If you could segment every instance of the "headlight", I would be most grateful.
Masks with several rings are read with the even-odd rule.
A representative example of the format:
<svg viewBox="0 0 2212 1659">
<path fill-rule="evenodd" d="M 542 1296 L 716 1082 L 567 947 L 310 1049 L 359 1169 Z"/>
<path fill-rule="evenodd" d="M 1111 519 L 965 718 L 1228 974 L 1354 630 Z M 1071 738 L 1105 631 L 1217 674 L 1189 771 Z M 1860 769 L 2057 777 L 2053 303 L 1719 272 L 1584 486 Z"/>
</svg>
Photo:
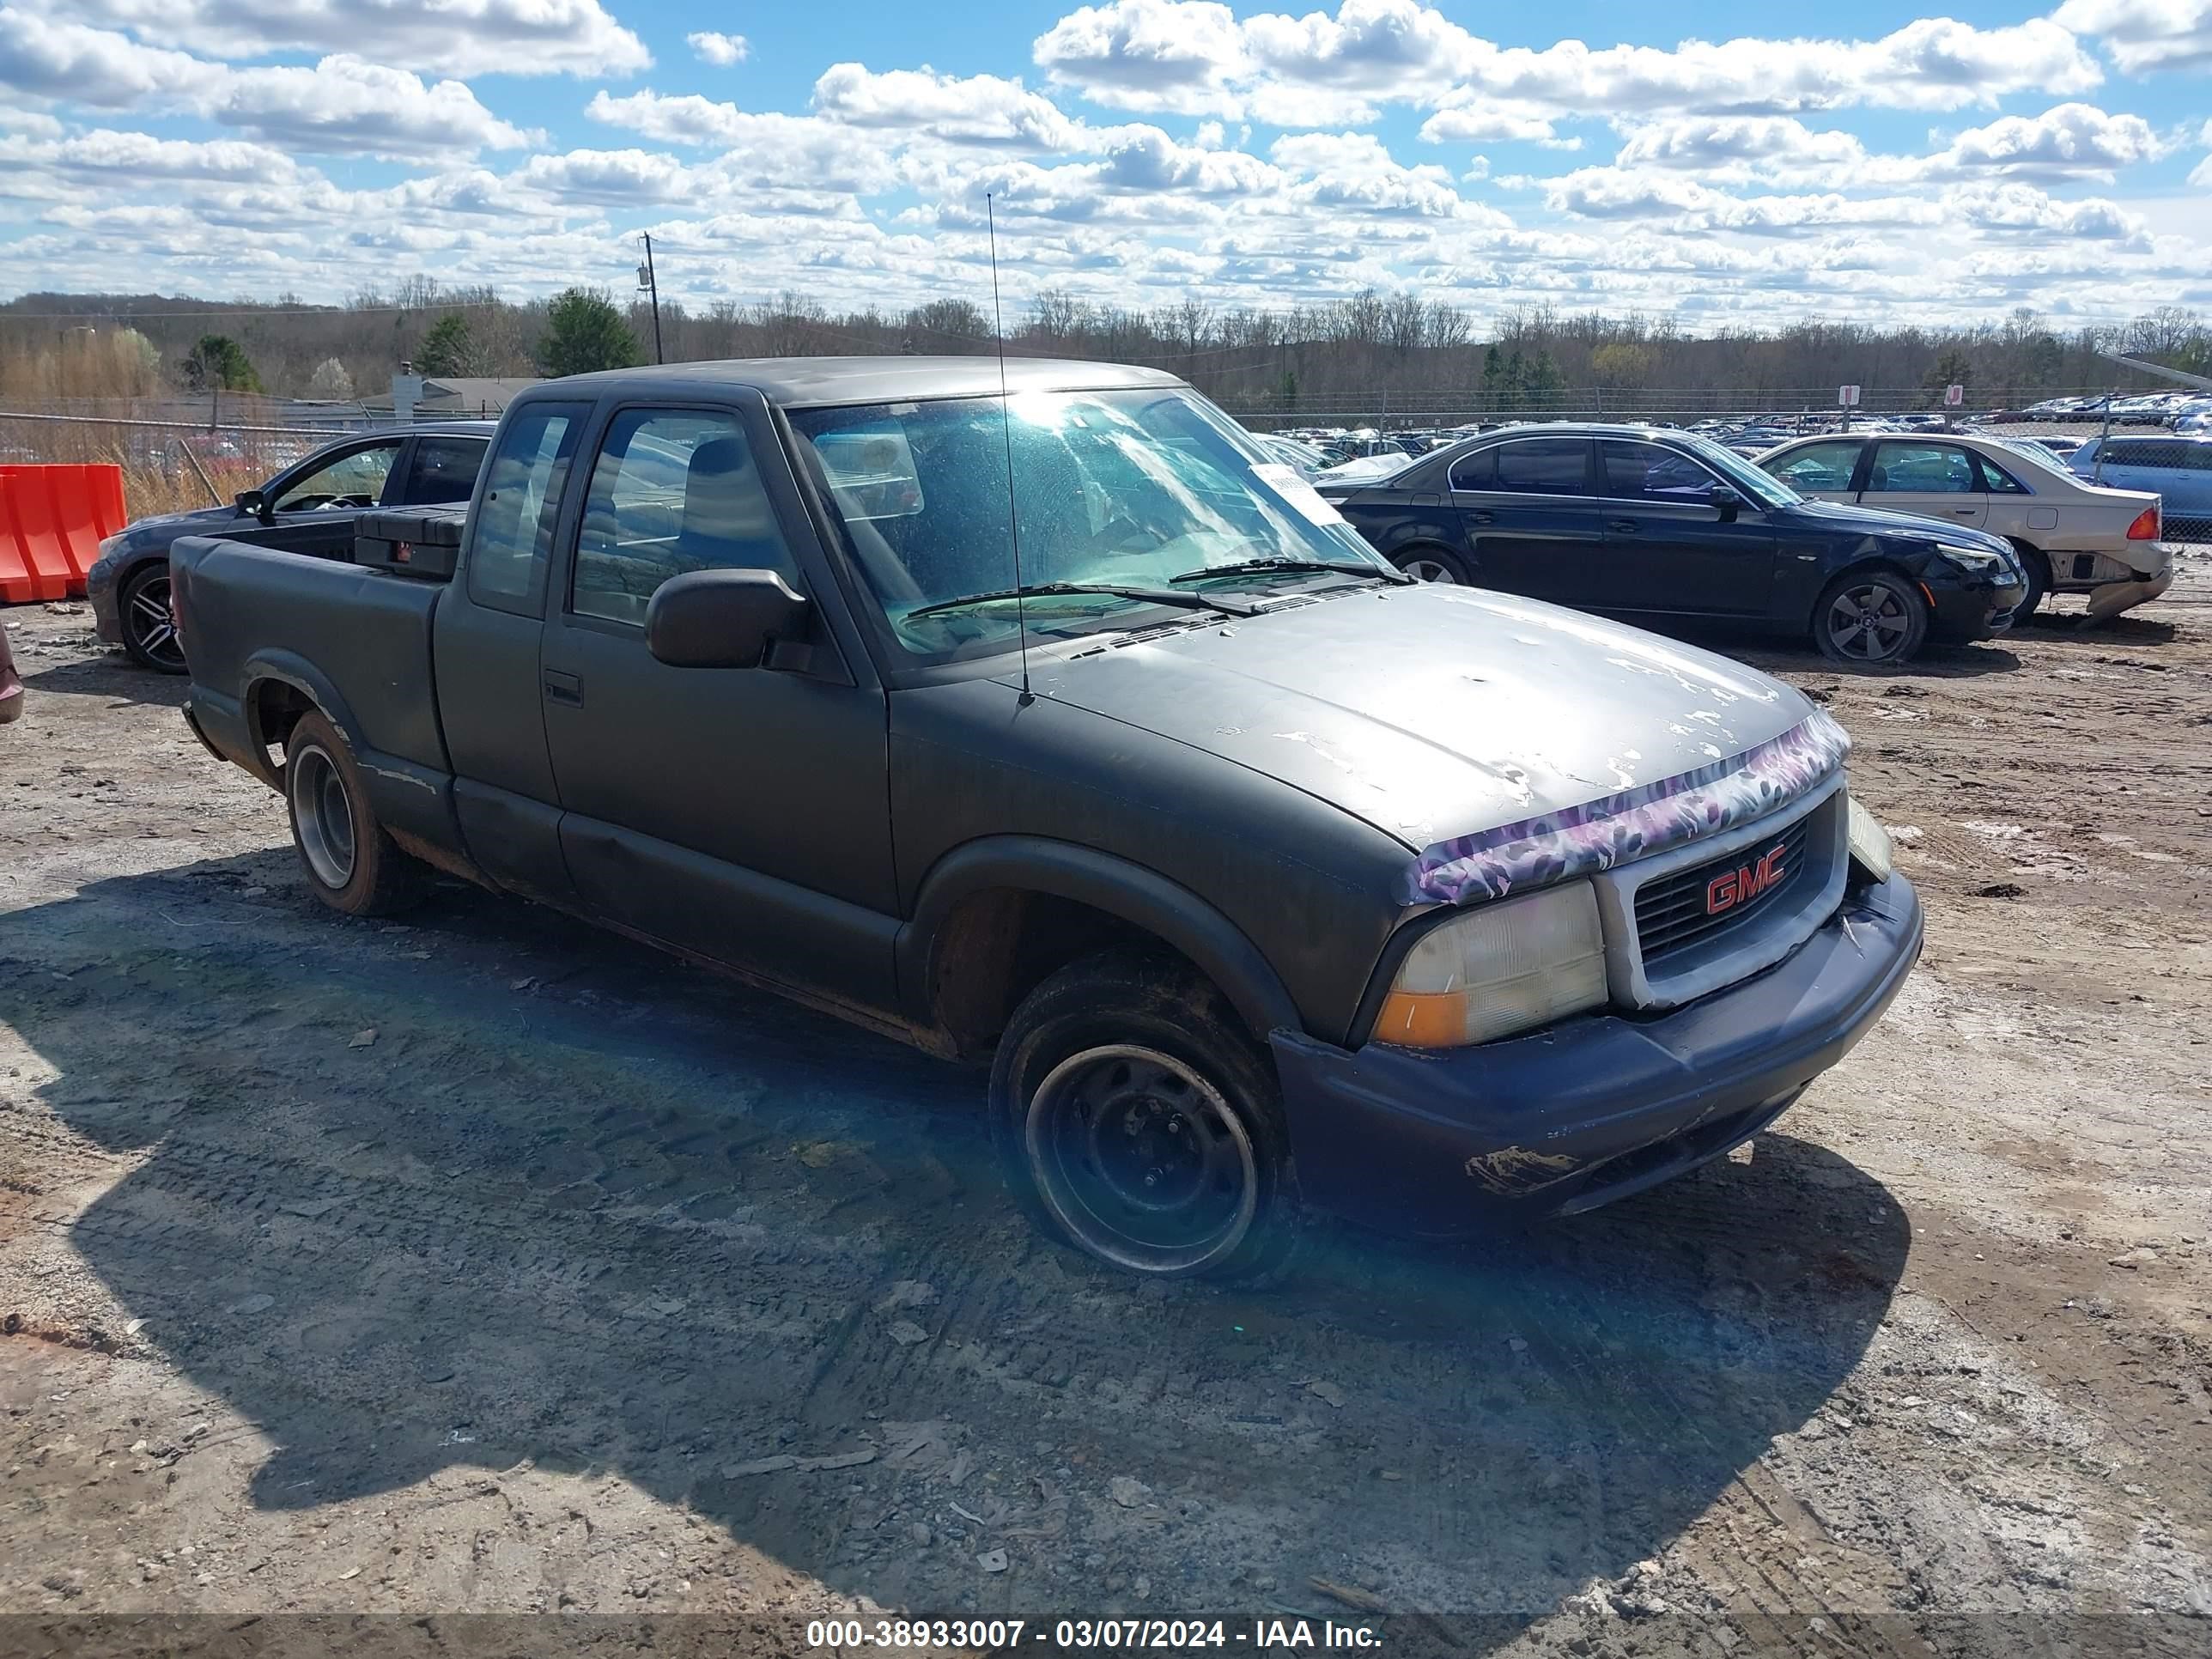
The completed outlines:
<svg viewBox="0 0 2212 1659">
<path fill-rule="evenodd" d="M 1848 801 L 1847 816 L 1849 850 L 1851 860 L 1876 881 L 1887 880 L 1893 868 L 1893 846 L 1887 832 L 1855 798 Z"/>
<path fill-rule="evenodd" d="M 2007 568 L 2008 562 L 2003 554 L 1990 549 L 1943 543 L 1938 543 L 1936 550 L 1945 559 L 1964 569 L 1978 574 L 1998 571 Z"/>
<path fill-rule="evenodd" d="M 1377 1041 L 1423 1048 L 1453 1047 L 1486 1042 L 1602 1005 L 1607 1000 L 1604 951 L 1594 887 L 1579 880 L 1520 897 L 1498 901 L 1431 927 L 1408 952 L 1382 1006 L 1373 1033 Z"/>
</svg>

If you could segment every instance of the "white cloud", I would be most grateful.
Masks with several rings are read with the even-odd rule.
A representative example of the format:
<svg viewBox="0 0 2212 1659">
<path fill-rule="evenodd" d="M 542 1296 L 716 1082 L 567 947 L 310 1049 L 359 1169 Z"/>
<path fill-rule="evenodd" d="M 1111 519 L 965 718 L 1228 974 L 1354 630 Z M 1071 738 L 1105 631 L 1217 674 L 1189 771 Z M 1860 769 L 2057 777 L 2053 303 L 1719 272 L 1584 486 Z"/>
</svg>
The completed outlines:
<svg viewBox="0 0 2212 1659">
<path fill-rule="evenodd" d="M 414 74 L 337 53 L 312 64 L 236 69 L 132 40 L 118 32 L 46 22 L 27 12 L 0 8 L 0 82 L 33 98 L 108 108 L 189 112 L 295 150 L 318 154 L 363 154 L 390 157 L 442 156 L 526 146 L 533 136 L 491 114 L 465 83 L 452 79 L 428 84 Z"/>
<path fill-rule="evenodd" d="M 2102 71 L 2068 31 L 2045 19 L 1988 29 L 1943 18 L 1917 20 L 1876 40 L 1738 39 L 1718 44 L 1691 39 L 1671 49 L 1622 45 L 1597 50 L 1577 40 L 1540 49 L 1498 46 L 1413 0 L 1340 0 L 1334 14 L 1260 14 L 1241 21 L 1212 0 L 1114 0 L 1070 13 L 1033 43 L 1033 57 L 1052 81 L 1111 106 L 1203 115 L 1296 110 L 1298 94 L 1373 105 L 1392 100 L 1448 110 L 1503 102 L 1510 112 L 1493 120 L 1676 112 L 1785 112 L 1856 105 L 1934 110 L 1989 105 L 2019 91 L 2080 92 L 2100 83 Z M 1436 126 L 1436 137 L 1480 137 L 1498 130 L 1477 115 Z"/>
<path fill-rule="evenodd" d="M 727 67 L 745 60 L 750 55 L 750 45 L 745 37 L 710 31 L 687 33 L 686 40 L 700 60 L 714 66 Z"/>
<path fill-rule="evenodd" d="M 257 68 L 228 72 L 219 94 L 199 106 L 210 118 L 301 151 L 329 155 L 360 152 L 390 157 L 467 155 L 482 149 L 513 149 L 543 140 L 491 115 L 466 85 L 453 79 L 428 84 L 411 72 L 386 68 L 337 54 L 313 65 Z"/>
<path fill-rule="evenodd" d="M 865 191 L 885 189 L 896 180 L 890 157 L 883 148 L 855 143 L 852 129 L 821 117 L 747 112 L 694 94 L 666 96 L 648 90 L 621 98 L 599 92 L 585 111 L 595 121 L 635 131 L 648 138 L 703 148 L 721 147 L 725 163 L 800 188 Z"/>
<path fill-rule="evenodd" d="M 875 73 L 856 62 L 834 64 L 815 82 L 814 107 L 824 115 L 858 125 L 899 130 L 956 143 L 1017 147 L 1054 151 L 1073 149 L 1085 135 L 1085 129 L 1041 94 L 1024 88 L 1019 81 L 985 74 L 964 78 L 939 74 L 931 68 Z"/>
<path fill-rule="evenodd" d="M 2068 102 L 2035 117 L 2008 116 L 1960 134 L 1932 162 L 1936 169 L 1954 173 L 1985 172 L 2026 179 L 2097 178 L 2109 180 L 2119 168 L 2161 157 L 2174 147 L 2139 116 L 2110 113 L 2085 104 Z"/>
<path fill-rule="evenodd" d="M 1657 167 L 1711 174 L 1722 173 L 1771 177 L 1778 173 L 1820 175 L 1836 185 L 1855 182 L 1851 174 L 1866 162 L 1866 149 L 1855 136 L 1840 131 L 1815 131 L 1793 118 L 1779 116 L 1706 116 L 1679 118 L 1632 127 L 1614 161 L 1617 167 Z"/>
<path fill-rule="evenodd" d="M 33 12 L 0 5 L 0 83 L 30 96 L 102 107 L 120 107 L 151 100 L 185 98 L 221 79 L 222 68 L 180 52 L 142 46 L 119 33 L 51 21 Z"/>
<path fill-rule="evenodd" d="M 1556 114 L 1526 102 L 1480 97 L 1437 111 L 1422 125 L 1419 136 L 1429 142 L 1525 142 L 1553 148 L 1580 148 L 1580 138 L 1561 139 L 1555 131 Z"/>
<path fill-rule="evenodd" d="M 2099 38 L 2120 70 L 2131 74 L 2164 70 L 2212 67 L 2212 0 L 2066 0 L 2052 15 L 2057 23 L 2076 33 Z"/>
<path fill-rule="evenodd" d="M 95 21 L 128 27 L 144 41 L 225 58 L 250 58 L 281 50 L 349 53 L 371 51 L 380 63 L 450 75 L 514 74 L 625 75 L 650 67 L 653 58 L 634 32 L 618 24 L 597 0 L 61 0 L 61 10 Z"/>
<path fill-rule="evenodd" d="M 1104 6 L 1085 6 L 1062 18 L 1033 43 L 1033 58 L 1054 83 L 1078 87 L 1096 101 L 1126 109 L 1187 114 L 1240 114 L 1244 101 L 1228 84 L 1249 69 L 1239 27 L 1229 6 L 1209 0 L 1110 0 Z"/>
</svg>

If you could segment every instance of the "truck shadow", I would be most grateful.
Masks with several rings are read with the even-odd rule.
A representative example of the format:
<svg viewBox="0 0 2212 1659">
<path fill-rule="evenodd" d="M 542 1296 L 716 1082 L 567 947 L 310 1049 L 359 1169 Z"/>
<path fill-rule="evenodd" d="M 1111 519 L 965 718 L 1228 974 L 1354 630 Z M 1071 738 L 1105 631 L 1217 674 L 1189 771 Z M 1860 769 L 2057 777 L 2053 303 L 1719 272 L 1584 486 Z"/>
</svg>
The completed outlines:
<svg viewBox="0 0 2212 1659">
<path fill-rule="evenodd" d="M 137 1161 L 69 1222 L 69 1240 L 158 1352 L 271 1443 L 246 1494 L 263 1511 L 300 1511 L 410 1486 L 449 1468 L 611 1474 L 835 1589 L 904 1610 L 1243 1611 L 1313 1603 L 1308 1577 L 1369 1585 L 1391 1607 L 1486 1614 L 1480 1644 L 1503 1638 L 1591 1578 L 1615 1578 L 1676 1538 L 1772 1443 L 1814 1418 L 1862 1358 L 1904 1267 L 1909 1229 L 1887 1191 L 1836 1153 L 1790 1135 L 1600 1215 L 1446 1250 L 1328 1231 L 1296 1282 L 1272 1294 L 1129 1284 L 1031 1236 L 1000 1192 L 976 1112 L 981 1079 L 520 904 L 455 889 L 400 927 L 343 924 L 298 891 L 288 850 L 103 881 L 0 924 L 0 1015 L 54 1070 L 40 1101 L 70 1132 Z M 1000 1549 L 1010 1570 L 987 1577 L 977 1558 Z"/>
</svg>

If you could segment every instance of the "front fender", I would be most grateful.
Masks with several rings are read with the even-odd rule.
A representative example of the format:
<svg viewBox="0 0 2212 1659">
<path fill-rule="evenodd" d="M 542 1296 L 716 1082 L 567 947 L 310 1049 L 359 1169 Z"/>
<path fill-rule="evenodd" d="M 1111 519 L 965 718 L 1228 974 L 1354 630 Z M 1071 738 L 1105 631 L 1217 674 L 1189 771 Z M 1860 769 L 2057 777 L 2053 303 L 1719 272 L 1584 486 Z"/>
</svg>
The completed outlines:
<svg viewBox="0 0 2212 1659">
<path fill-rule="evenodd" d="M 912 916 L 893 944 L 901 995 L 914 1018 L 930 1020 L 933 958 L 942 931 L 963 901 L 990 890 L 1008 890 L 1047 895 L 1086 905 L 1150 933 L 1190 959 L 1228 997 L 1255 1036 L 1264 1041 L 1272 1031 L 1304 1030 L 1297 1007 L 1278 975 L 1249 937 L 1198 895 L 1158 872 L 1090 848 L 1042 837 L 1004 835 L 969 842 L 943 855 L 923 878 Z"/>
</svg>

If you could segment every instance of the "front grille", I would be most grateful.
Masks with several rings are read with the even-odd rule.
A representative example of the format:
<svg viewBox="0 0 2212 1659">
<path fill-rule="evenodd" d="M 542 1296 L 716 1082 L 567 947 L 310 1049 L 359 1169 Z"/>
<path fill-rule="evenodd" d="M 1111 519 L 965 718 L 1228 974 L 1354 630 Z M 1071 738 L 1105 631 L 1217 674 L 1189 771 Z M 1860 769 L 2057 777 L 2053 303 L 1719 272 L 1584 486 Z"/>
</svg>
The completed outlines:
<svg viewBox="0 0 2212 1659">
<path fill-rule="evenodd" d="M 1806 861 L 1808 818 L 1801 818 L 1771 842 L 1756 842 L 1739 853 L 1651 883 L 1638 890 L 1635 905 L 1638 941 L 1646 964 L 1687 949 L 1760 914 L 1798 880 Z M 1716 914 L 1709 909 L 1709 889 L 1719 879 L 1757 868 L 1778 843 L 1782 851 L 1780 876 L 1754 895 L 1740 900 Z"/>
</svg>

